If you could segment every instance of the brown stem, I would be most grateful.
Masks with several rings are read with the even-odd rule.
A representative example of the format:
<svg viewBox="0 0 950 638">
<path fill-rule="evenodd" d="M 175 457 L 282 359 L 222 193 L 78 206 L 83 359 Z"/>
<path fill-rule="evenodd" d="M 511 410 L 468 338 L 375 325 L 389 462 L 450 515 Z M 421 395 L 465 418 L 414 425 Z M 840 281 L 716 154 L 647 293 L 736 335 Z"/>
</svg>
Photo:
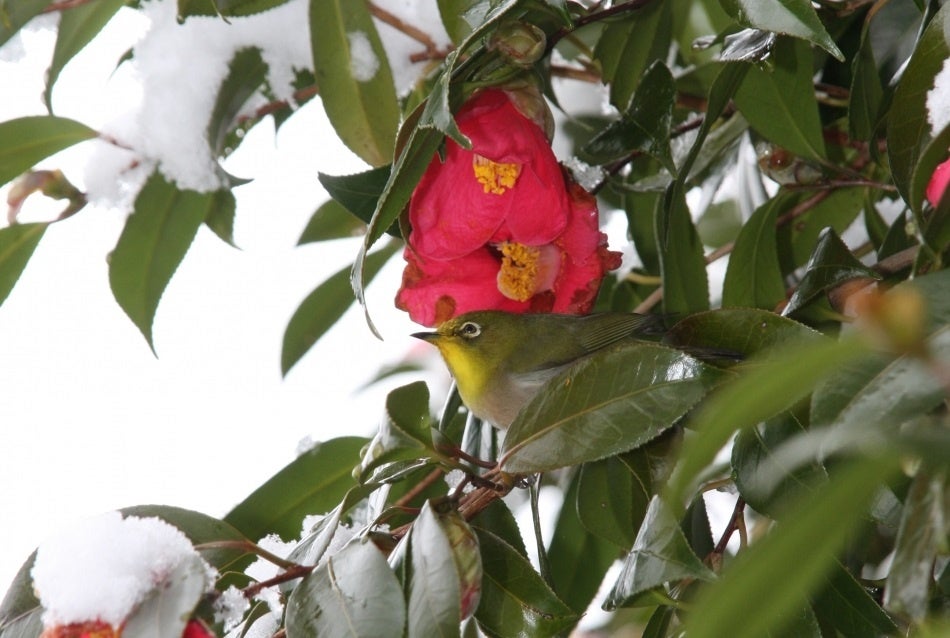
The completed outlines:
<svg viewBox="0 0 950 638">
<path fill-rule="evenodd" d="M 54 2 L 52 2 L 43 9 L 40 13 L 49 13 L 73 9 L 93 1 L 94 0 L 61 0 Z"/>
<path fill-rule="evenodd" d="M 368 3 L 371 14 L 381 21 L 391 26 L 411 38 L 422 44 L 429 53 L 437 51 L 438 49 L 437 45 L 427 33 L 416 27 L 407 23 L 397 16 L 387 10 L 372 2 Z"/>
<path fill-rule="evenodd" d="M 745 500 L 740 496 L 736 501 L 733 512 L 725 529 L 717 544 L 710 554 L 723 554 L 732 535 L 741 527 L 744 529 L 744 522 L 743 513 L 745 506 Z"/>
<path fill-rule="evenodd" d="M 252 599 L 265 589 L 277 585 L 299 578 L 303 578 L 313 572 L 316 566 L 297 565 L 284 571 L 272 578 L 252 584 L 242 590 L 242 593 L 247 600 Z"/>
<path fill-rule="evenodd" d="M 416 485 L 393 504 L 393 507 L 397 507 L 402 508 L 407 507 L 409 503 L 444 475 L 443 471 L 438 467 L 429 473 L 426 477 L 419 481 Z"/>
<path fill-rule="evenodd" d="M 290 103 L 286 100 L 276 100 L 263 105 L 255 110 L 251 115 L 244 115 L 237 118 L 237 124 L 242 125 L 250 121 L 256 121 L 261 119 L 265 116 L 290 107 Z M 294 102 L 299 103 L 313 97 L 319 93 L 319 88 L 315 85 L 314 85 L 295 90 L 292 95 Z"/>
<path fill-rule="evenodd" d="M 211 549 L 234 549 L 244 551 L 255 554 L 264 559 L 284 569 L 291 569 L 298 566 L 298 564 L 280 557 L 264 549 L 252 542 L 247 540 L 223 540 L 199 544 L 194 547 L 198 550 Z"/>
</svg>

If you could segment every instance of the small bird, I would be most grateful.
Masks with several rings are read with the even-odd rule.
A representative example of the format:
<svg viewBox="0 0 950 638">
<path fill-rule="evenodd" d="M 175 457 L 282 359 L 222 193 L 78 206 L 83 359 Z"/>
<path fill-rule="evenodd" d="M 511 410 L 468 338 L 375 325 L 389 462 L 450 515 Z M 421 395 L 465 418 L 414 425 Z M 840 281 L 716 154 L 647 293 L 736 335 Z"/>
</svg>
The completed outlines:
<svg viewBox="0 0 950 638">
<path fill-rule="evenodd" d="M 609 312 L 583 316 L 545 313 L 520 314 L 497 311 L 474 311 L 442 323 L 434 332 L 421 332 L 411 335 L 433 344 L 438 348 L 456 382 L 462 400 L 473 414 L 501 429 L 507 429 L 524 405 L 534 397 L 542 385 L 573 363 L 611 344 L 635 335 L 662 333 L 664 316 Z"/>
</svg>

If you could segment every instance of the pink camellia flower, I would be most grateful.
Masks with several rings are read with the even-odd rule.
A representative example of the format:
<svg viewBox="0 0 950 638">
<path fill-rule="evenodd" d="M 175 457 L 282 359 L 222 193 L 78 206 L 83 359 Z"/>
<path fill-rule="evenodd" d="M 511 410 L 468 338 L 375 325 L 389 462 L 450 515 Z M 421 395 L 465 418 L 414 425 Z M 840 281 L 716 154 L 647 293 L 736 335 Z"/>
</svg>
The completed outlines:
<svg viewBox="0 0 950 638">
<path fill-rule="evenodd" d="M 540 126 L 522 113 L 505 91 L 491 88 L 475 95 L 455 116 L 460 130 L 472 141 L 472 151 L 447 140 L 444 161 L 435 157 L 414 192 L 409 208 L 410 233 L 404 255 L 407 262 L 396 304 L 420 324 L 432 326 L 471 310 L 496 309 L 517 312 L 542 312 L 583 313 L 590 310 L 605 272 L 619 266 L 621 254 L 607 250 L 605 235 L 599 231 L 596 199 L 573 182 L 567 181 Z"/>
<path fill-rule="evenodd" d="M 933 207 L 937 207 L 950 182 L 950 159 L 947 159 L 936 167 L 932 175 L 925 192 L 926 197 Z"/>
</svg>

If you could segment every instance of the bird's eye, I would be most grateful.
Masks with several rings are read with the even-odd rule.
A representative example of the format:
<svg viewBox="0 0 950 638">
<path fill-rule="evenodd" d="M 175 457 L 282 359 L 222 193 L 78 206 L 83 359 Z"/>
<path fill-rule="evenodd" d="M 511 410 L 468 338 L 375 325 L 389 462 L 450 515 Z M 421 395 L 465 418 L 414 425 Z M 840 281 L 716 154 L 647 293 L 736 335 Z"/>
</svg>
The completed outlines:
<svg viewBox="0 0 950 638">
<path fill-rule="evenodd" d="M 480 325 L 474 322 L 469 321 L 462 324 L 459 329 L 459 334 L 464 337 L 469 339 L 474 338 L 480 335 L 481 331 Z"/>
</svg>

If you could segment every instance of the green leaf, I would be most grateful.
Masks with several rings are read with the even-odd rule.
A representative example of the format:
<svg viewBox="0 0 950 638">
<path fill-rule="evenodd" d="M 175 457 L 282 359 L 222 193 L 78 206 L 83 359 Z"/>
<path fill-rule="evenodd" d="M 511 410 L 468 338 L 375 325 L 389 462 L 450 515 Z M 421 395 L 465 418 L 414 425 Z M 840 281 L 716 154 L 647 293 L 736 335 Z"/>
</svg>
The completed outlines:
<svg viewBox="0 0 950 638">
<path fill-rule="evenodd" d="M 761 351 L 786 344 L 822 340 L 823 336 L 818 332 L 800 323 L 764 310 L 756 309 L 733 308 L 709 311 L 692 315 L 675 324 L 665 337 L 674 346 L 686 349 L 695 348 L 701 353 L 704 349 L 736 352 L 747 358 Z"/>
<path fill-rule="evenodd" d="M 453 44 L 457 45 L 464 41 L 472 32 L 473 24 L 478 24 L 472 17 L 486 14 L 489 9 L 489 2 L 485 0 L 436 0 L 441 20 Z"/>
<path fill-rule="evenodd" d="M 189 619 L 207 591 L 210 579 L 206 563 L 197 555 L 190 555 L 181 560 L 164 574 L 160 586 L 155 586 L 142 601 L 138 602 L 129 616 L 123 621 L 122 634 L 130 637 L 143 638 L 158 638 L 183 635 Z"/>
<path fill-rule="evenodd" d="M 0 7 L 0 47 L 4 44 L 28 22 L 33 18 L 41 14 L 44 9 L 50 4 L 50 0 L 19 0 L 14 2 L 4 2 Z"/>
<path fill-rule="evenodd" d="M 807 0 L 719 0 L 722 7 L 739 25 L 796 37 L 821 47 L 841 62 L 845 60 L 844 56 L 821 22 L 811 3 Z"/>
<path fill-rule="evenodd" d="M 329 512 L 355 484 L 352 474 L 353 468 L 358 464 L 360 451 L 368 440 L 360 437 L 341 437 L 318 444 L 298 457 L 257 489 L 227 514 L 224 520 L 253 540 L 274 532 L 286 540 L 300 537 L 301 523 L 306 515 Z"/>
<path fill-rule="evenodd" d="M 687 501 L 700 473 L 715 457 L 736 431 L 753 426 L 788 409 L 813 390 L 820 381 L 838 371 L 842 365 L 866 353 L 866 349 L 861 342 L 850 340 L 837 341 L 822 339 L 770 349 L 738 366 L 739 376 L 731 382 L 723 385 L 696 411 L 690 423 L 695 433 L 688 446 L 684 447 L 678 463 L 666 486 L 669 503 L 678 503 Z"/>
<path fill-rule="evenodd" d="M 251 15 L 269 10 L 285 4 L 289 0 L 178 0 L 178 17 L 182 19 L 192 16 L 211 16 L 234 17 Z"/>
<path fill-rule="evenodd" d="M 20 618 L 25 618 L 33 613 L 40 614 L 42 610 L 34 588 L 31 573 L 36 557 L 35 550 L 21 566 L 8 588 L 0 605 L 0 636 L 6 636 L 9 627 L 18 623 Z M 39 632 L 32 635 L 32 638 L 39 635 Z"/>
<path fill-rule="evenodd" d="M 281 357 L 281 373 L 286 376 L 289 371 L 309 350 L 342 316 L 353 301 L 352 291 L 349 285 L 349 276 L 351 269 L 347 267 L 337 272 L 321 284 L 306 297 L 292 316 L 284 333 Z M 400 248 L 400 242 L 392 242 L 366 258 L 366 277 L 373 278 L 382 267 Z"/>
<path fill-rule="evenodd" d="M 736 435 L 732 450 L 732 464 L 735 483 L 744 500 L 754 509 L 775 519 L 780 519 L 788 500 L 807 493 L 813 493 L 817 486 L 828 477 L 817 461 L 802 467 L 791 468 L 775 467 L 768 463 L 775 450 L 785 443 L 806 430 L 806 425 L 794 412 L 786 412 L 759 424 L 742 430 Z M 776 470 L 781 471 L 781 476 L 772 475 Z"/>
<path fill-rule="evenodd" d="M 782 314 L 791 315 L 819 296 L 849 280 L 862 278 L 876 280 L 881 276 L 860 262 L 831 228 L 827 228 L 820 235 L 811 257 L 806 267 L 805 273 Z"/>
<path fill-rule="evenodd" d="M 932 141 L 933 135 L 928 120 L 926 103 L 928 91 L 932 89 L 935 77 L 941 70 L 945 61 L 950 55 L 950 46 L 947 34 L 950 29 L 950 8 L 944 6 L 935 15 L 918 42 L 914 52 L 903 71 L 893 96 L 887 119 L 888 158 L 894 182 L 903 198 L 915 212 L 920 212 L 923 202 L 925 181 L 916 177 L 920 171 L 929 178 L 937 161 L 927 162 L 926 166 L 920 161 L 924 151 Z M 915 182 L 924 186 L 913 187 Z"/>
<path fill-rule="evenodd" d="M 866 141 L 872 138 L 880 121 L 880 114 L 884 96 L 884 90 L 880 77 L 872 45 L 872 38 L 868 37 L 867 28 L 862 31 L 860 46 L 851 64 L 852 78 L 849 97 L 848 112 L 849 135 L 852 139 Z"/>
<path fill-rule="evenodd" d="M 356 174 L 339 176 L 333 176 L 320 173 L 318 179 L 330 196 L 358 218 L 367 224 L 371 222 L 378 203 L 384 192 L 391 174 L 392 167 L 387 165 Z M 398 237 L 400 233 L 395 220 L 385 232 Z"/>
<path fill-rule="evenodd" d="M 734 97 L 737 106 L 742 114 L 754 129 L 768 140 L 792 153 L 811 160 L 823 161 L 825 156 L 824 143 L 812 78 L 813 74 L 812 51 L 805 42 L 781 39 L 776 44 L 771 58 L 774 64 L 770 72 L 751 65 Z"/>
<path fill-rule="evenodd" d="M 740 231 L 731 254 L 723 286 L 722 306 L 756 307 L 766 309 L 774 309 L 785 297 L 785 288 L 778 260 L 776 238 L 776 222 L 778 211 L 782 204 L 782 197 L 778 196 L 769 200 L 755 211 Z"/>
<path fill-rule="evenodd" d="M 862 638 L 896 633 L 897 629 L 896 625 L 860 583 L 840 563 L 835 562 L 831 574 L 827 577 L 824 588 L 812 598 L 812 605 L 819 618 L 836 629 L 844 638 Z"/>
<path fill-rule="evenodd" d="M 780 218 L 794 214 L 794 220 L 789 219 L 778 227 L 777 234 L 779 249 L 779 258 L 783 275 L 787 275 L 806 263 L 811 255 L 823 231 L 829 227 L 840 235 L 845 232 L 859 214 L 864 204 L 864 198 L 868 191 L 864 188 L 843 188 L 835 190 L 818 202 L 809 205 L 810 193 L 802 192 L 783 198 L 784 205 L 780 211 Z M 807 210 L 801 211 L 799 206 L 808 206 Z"/>
<path fill-rule="evenodd" d="M 229 154 L 233 149 L 227 147 L 240 142 L 239 138 L 231 137 L 235 121 L 249 98 L 253 96 L 265 81 L 268 68 L 261 55 L 260 49 L 253 47 L 246 47 L 235 52 L 228 65 L 228 73 L 218 89 L 215 103 L 208 122 L 207 133 L 208 140 L 214 155 L 220 156 Z"/>
<path fill-rule="evenodd" d="M 297 585 L 287 601 L 286 620 L 287 633 L 291 636 L 328 636 L 354 638 L 389 638 L 400 633 L 406 622 L 406 604 L 399 582 L 380 551 L 370 542 L 353 540 Z"/>
<path fill-rule="evenodd" d="M 116 300 L 143 335 L 154 352 L 152 337 L 152 323 L 162 294 L 215 201 L 215 194 L 181 190 L 156 172 L 148 180 L 135 200 L 134 211 L 127 221 L 109 261 L 110 285 Z"/>
<path fill-rule="evenodd" d="M 432 454 L 433 442 L 430 430 L 429 397 L 428 388 L 424 382 L 419 381 L 396 389 L 389 393 L 386 400 L 386 414 L 373 438 L 363 451 L 360 466 L 360 482 L 387 482 L 374 472 L 383 471 L 382 465 L 395 462 L 411 461 L 416 462 L 420 459 L 428 459 Z M 394 466 L 391 471 L 403 471 Z M 403 465 L 403 470 L 411 467 Z"/>
<path fill-rule="evenodd" d="M 807 604 L 806 596 L 820 586 L 824 576 L 832 571 L 836 562 L 835 553 L 841 549 L 850 535 L 863 521 L 862 513 L 880 484 L 896 467 L 891 459 L 869 457 L 847 462 L 827 486 L 816 495 L 810 495 L 796 505 L 783 524 L 772 529 L 769 534 L 740 553 L 723 573 L 720 581 L 700 592 L 686 620 L 685 630 L 691 638 L 716 638 L 726 635 L 736 638 L 758 638 L 763 632 L 779 630 L 793 618 L 793 614 Z M 756 600 L 755 613 L 749 614 L 749 600 Z M 744 622 L 736 623 L 736 618 L 742 618 Z"/>
<path fill-rule="evenodd" d="M 366 225 L 352 214 L 341 204 L 335 200 L 329 200 L 320 206 L 311 217 L 297 242 L 297 246 L 309 243 L 361 236 L 365 231 Z"/>
<path fill-rule="evenodd" d="M 643 73 L 649 64 L 667 57 L 672 37 L 673 17 L 672 2 L 650 3 L 639 10 L 630 12 L 625 19 L 607 23 L 594 49 L 594 59 L 600 62 L 602 71 L 602 81 L 610 86 L 610 102 L 620 111 L 626 110 Z"/>
<path fill-rule="evenodd" d="M 524 556 L 515 549 L 493 534 L 476 528 L 484 571 L 480 604 L 475 614 L 480 629 L 490 637 L 525 636 L 554 636 L 574 625 L 577 615 L 551 591 Z"/>
<path fill-rule="evenodd" d="M 41 160 L 75 144 L 99 136 L 96 131 L 74 120 L 52 116 L 29 116 L 16 119 L 0 122 L 0 185 L 5 184 L 30 169 Z M 5 8 L 0 8 L 1 13 Z"/>
<path fill-rule="evenodd" d="M 59 12 L 60 17 L 51 64 L 47 72 L 44 99 L 48 110 L 52 113 L 52 90 L 62 70 L 69 61 L 91 41 L 95 38 L 121 7 L 125 5 L 124 0 L 102 0 L 72 7 L 68 10 Z"/>
<path fill-rule="evenodd" d="M 315 74 L 327 116 L 342 141 L 355 153 L 372 166 L 382 166 L 391 162 L 400 114 L 389 64 L 367 4 L 363 1 L 313 0 L 310 4 L 310 30 Z"/>
<path fill-rule="evenodd" d="M 459 636 L 460 604 L 460 575 L 453 556 L 453 548 L 447 535 L 430 504 L 425 502 L 409 533 L 410 549 L 409 556 L 408 583 L 405 584 L 408 605 L 407 620 L 407 636 Z"/>
<path fill-rule="evenodd" d="M 606 572 L 617 559 L 619 554 L 615 545 L 592 533 L 583 523 L 579 514 L 581 472 L 575 472 L 564 494 L 564 498 L 547 551 L 552 585 L 559 598 L 579 615 L 587 610 L 602 584 Z"/>
<path fill-rule="evenodd" d="M 494 500 L 488 507 L 477 515 L 470 523 L 473 529 L 479 529 L 495 536 L 515 549 L 523 556 L 527 558 L 527 553 L 521 533 L 514 515 L 503 500 Z"/>
<path fill-rule="evenodd" d="M 44 626 L 42 621 L 43 609 L 38 607 L 23 615 L 12 619 L 8 622 L 0 622 L 0 638 L 35 638 L 43 633 Z"/>
<path fill-rule="evenodd" d="M 519 414 L 507 432 L 499 465 L 506 471 L 513 473 L 533 473 L 600 459 L 630 450 L 646 443 L 670 427 L 699 401 L 711 387 L 722 380 L 725 373 L 681 352 L 650 343 L 635 341 L 606 349 L 582 360 L 550 381 Z"/>
<path fill-rule="evenodd" d="M 235 246 L 233 233 L 236 208 L 236 199 L 231 189 L 221 189 L 213 193 L 209 209 L 204 221 L 205 225 L 223 241 L 230 245 Z"/>
<path fill-rule="evenodd" d="M 0 229 L 0 305 L 4 302 L 11 292 L 45 232 L 47 227 L 47 223 L 31 223 L 29 224 L 14 224 Z"/>
<path fill-rule="evenodd" d="M 629 107 L 618 121 L 611 124 L 592 138 L 581 150 L 595 162 L 602 164 L 626 157 L 636 150 L 656 158 L 672 174 L 676 173 L 670 146 L 670 131 L 676 91 L 671 71 L 658 59 L 646 71 Z"/>
<path fill-rule="evenodd" d="M 585 528 L 593 534 L 610 542 L 625 551 L 629 551 L 633 544 L 638 530 L 646 512 L 650 497 L 653 492 L 648 458 L 641 449 L 581 465 L 576 505 L 577 514 Z"/>
<path fill-rule="evenodd" d="M 702 243 L 692 221 L 682 182 L 674 181 L 666 192 L 663 203 L 656 211 L 656 229 L 663 289 L 663 308 L 666 313 L 682 313 L 686 314 L 709 309 L 708 279 Z"/>
<path fill-rule="evenodd" d="M 946 472 L 934 473 L 922 468 L 914 478 L 904 503 L 903 514 L 896 542 L 892 566 L 888 576 L 884 602 L 885 608 L 909 617 L 917 622 L 923 621 L 928 613 L 932 587 L 935 561 L 939 552 L 944 549 L 950 528 L 947 507 L 950 503 L 947 496 Z"/>
<path fill-rule="evenodd" d="M 838 375 L 829 379 L 817 389 L 813 398 L 813 417 L 815 424 L 832 424 L 845 427 L 859 427 L 882 423 L 896 425 L 928 412 L 942 403 L 945 397 L 944 389 L 928 367 L 914 358 L 903 356 L 892 360 L 881 355 L 855 361 Z M 943 357 L 950 355 L 950 326 L 944 325 L 930 341 L 929 346 L 934 356 Z"/>
<path fill-rule="evenodd" d="M 715 576 L 694 553 L 669 507 L 659 496 L 653 496 L 632 548 L 625 560 L 621 572 L 604 605 L 605 609 L 611 610 L 628 605 L 638 594 L 669 582 L 686 579 L 713 580 Z"/>
</svg>

